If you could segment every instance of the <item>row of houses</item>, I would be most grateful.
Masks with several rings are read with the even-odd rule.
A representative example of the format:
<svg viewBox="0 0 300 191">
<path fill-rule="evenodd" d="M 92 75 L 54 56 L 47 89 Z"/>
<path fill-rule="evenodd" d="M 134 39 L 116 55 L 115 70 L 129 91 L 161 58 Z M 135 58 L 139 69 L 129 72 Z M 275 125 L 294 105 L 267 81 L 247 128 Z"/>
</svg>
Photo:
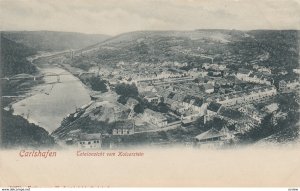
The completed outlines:
<svg viewBox="0 0 300 191">
<path fill-rule="evenodd" d="M 252 83 L 263 84 L 268 85 L 272 85 L 274 81 L 273 80 L 272 78 L 261 73 L 254 73 L 250 70 L 242 68 L 240 68 L 237 73 L 236 76 L 238 79 L 244 81 Z"/>
<path fill-rule="evenodd" d="M 245 92 L 238 92 L 222 95 L 219 96 L 213 99 L 217 102 L 225 106 L 232 106 L 238 104 L 242 104 L 257 101 L 261 101 L 267 99 L 276 95 L 277 93 L 277 89 L 273 86 L 267 86 L 269 87 L 264 87 L 256 89 L 253 89 L 249 91 Z"/>
</svg>

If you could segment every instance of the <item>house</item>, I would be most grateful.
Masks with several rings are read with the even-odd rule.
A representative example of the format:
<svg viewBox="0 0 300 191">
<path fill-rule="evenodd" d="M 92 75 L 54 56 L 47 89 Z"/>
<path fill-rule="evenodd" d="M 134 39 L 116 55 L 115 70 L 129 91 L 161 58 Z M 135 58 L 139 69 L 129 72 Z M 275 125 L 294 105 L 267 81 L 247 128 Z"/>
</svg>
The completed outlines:
<svg viewBox="0 0 300 191">
<path fill-rule="evenodd" d="M 294 69 L 293 68 L 293 72 L 297 74 L 300 74 L 300 69 L 298 68 Z"/>
<path fill-rule="evenodd" d="M 145 109 L 143 114 L 142 117 L 143 120 L 152 124 L 158 127 L 164 127 L 168 124 L 167 119 L 162 113 L 156 112 L 152 110 L 148 109 Z"/>
<path fill-rule="evenodd" d="M 204 63 L 203 65 L 202 63 L 202 68 L 208 70 L 210 68 L 210 64 L 208 63 Z"/>
<path fill-rule="evenodd" d="M 207 83 L 209 84 L 204 84 L 203 87 L 204 91 L 209 94 L 213 93 L 214 92 L 214 88 L 213 84 Z"/>
<path fill-rule="evenodd" d="M 261 67 L 257 70 L 260 72 L 264 72 L 270 74 L 272 73 L 270 72 L 272 72 L 270 68 L 265 67 Z"/>
<path fill-rule="evenodd" d="M 130 135 L 134 134 L 135 130 L 134 132 L 134 122 L 130 120 L 126 120 L 128 121 L 120 121 L 116 122 L 114 127 L 112 131 L 112 134 L 115 135 Z"/>
<path fill-rule="evenodd" d="M 207 111 L 205 116 L 204 117 L 204 123 L 207 123 L 205 122 L 210 120 L 218 113 L 222 106 L 220 103 L 214 102 L 210 102 L 207 107 Z"/>
<path fill-rule="evenodd" d="M 300 87 L 298 86 L 300 86 L 298 81 L 297 80 L 291 81 L 285 82 L 287 81 L 281 80 L 279 83 L 279 90 L 282 91 L 287 91 L 294 90 L 298 88 Z"/>
<path fill-rule="evenodd" d="M 272 113 L 278 110 L 279 108 L 278 103 L 272 103 L 268 105 L 263 108 L 263 110 L 264 110 L 268 113 Z"/>
<path fill-rule="evenodd" d="M 218 112 L 222 106 L 220 103 L 212 102 L 210 102 L 207 107 L 207 115 L 213 115 L 218 113 Z"/>
<path fill-rule="evenodd" d="M 249 76 L 252 72 L 252 71 L 247 69 L 241 68 L 240 68 L 237 73 L 236 76 L 238 79 L 243 80 Z"/>
<path fill-rule="evenodd" d="M 196 97 L 193 103 L 192 104 L 191 108 L 195 111 L 199 112 L 202 116 L 203 115 L 207 107 L 207 105 L 208 104 L 204 103 L 204 100 L 200 98 Z"/>
<path fill-rule="evenodd" d="M 127 101 L 125 105 L 129 108 L 133 109 L 139 102 L 135 99 L 130 97 Z"/>
<path fill-rule="evenodd" d="M 195 101 L 195 97 L 190 95 L 186 95 L 188 96 L 185 96 L 182 102 L 182 105 L 186 107 L 190 107 L 193 103 Z"/>
<path fill-rule="evenodd" d="M 144 99 L 148 101 L 148 102 L 156 105 L 157 104 L 161 101 L 160 95 L 159 97 L 157 94 L 148 92 L 147 95 L 144 96 Z"/>
<path fill-rule="evenodd" d="M 181 115 L 181 122 L 183 125 L 190 124 L 190 123 L 195 121 L 201 117 L 198 112 L 196 112 L 191 110 L 188 110 L 184 111 Z"/>
<path fill-rule="evenodd" d="M 82 149 L 100 149 L 101 147 L 102 142 L 101 135 L 100 133 L 88 134 L 84 133 L 79 135 L 78 143 L 78 147 Z"/>
</svg>

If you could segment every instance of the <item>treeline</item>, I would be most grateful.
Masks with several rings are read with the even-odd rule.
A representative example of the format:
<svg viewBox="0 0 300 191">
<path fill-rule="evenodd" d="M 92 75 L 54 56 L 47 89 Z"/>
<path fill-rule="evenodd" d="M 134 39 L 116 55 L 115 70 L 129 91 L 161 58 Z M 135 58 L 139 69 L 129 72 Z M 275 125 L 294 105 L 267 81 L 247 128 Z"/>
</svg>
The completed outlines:
<svg viewBox="0 0 300 191">
<path fill-rule="evenodd" d="M 36 51 L 33 49 L 25 46 L 21 44 L 15 42 L 3 37 L 1 33 L 1 49 L 0 47 L 1 53 L 1 76 L 9 76 L 24 73 L 32 74 L 36 72 L 36 67 L 29 62 L 26 58 L 27 57 L 36 54 Z"/>
</svg>

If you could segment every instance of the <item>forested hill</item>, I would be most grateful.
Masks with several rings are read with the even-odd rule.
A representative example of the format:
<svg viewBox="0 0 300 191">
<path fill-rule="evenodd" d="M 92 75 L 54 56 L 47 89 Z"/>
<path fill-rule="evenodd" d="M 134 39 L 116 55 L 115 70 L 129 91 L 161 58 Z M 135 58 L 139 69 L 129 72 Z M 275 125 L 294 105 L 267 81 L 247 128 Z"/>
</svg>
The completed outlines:
<svg viewBox="0 0 300 191">
<path fill-rule="evenodd" d="M 19 43 L 17 43 L 2 36 L 2 33 L 1 36 L 1 43 L 0 41 L 1 46 L 0 51 L 1 49 L 1 76 L 9 76 L 22 73 L 26 73 L 31 74 L 35 72 L 36 72 L 36 68 L 28 61 L 27 61 L 26 57 L 36 54 L 36 50 L 35 50 L 24 45 Z"/>
<path fill-rule="evenodd" d="M 6 38 L 25 45 L 29 47 L 33 48 L 39 51 L 59 51 L 69 49 L 78 49 L 86 47 L 95 44 L 99 43 L 109 38 L 109 36 L 100 34 L 86 34 L 71 32 L 66 32 L 44 31 L 1 31 L 2 35 Z"/>
<path fill-rule="evenodd" d="M 1 143 L 1 147 L 5 148 L 9 148 L 20 147 L 27 148 L 25 147 L 35 148 L 50 147 L 55 146 L 55 143 L 53 137 L 51 137 L 47 131 L 40 127 L 34 124 L 30 123 L 25 119 L 20 116 L 18 116 L 12 115 L 12 113 L 3 109 L 2 110 L 1 112 L 2 116 L 1 124 L 2 132 Z"/>
</svg>

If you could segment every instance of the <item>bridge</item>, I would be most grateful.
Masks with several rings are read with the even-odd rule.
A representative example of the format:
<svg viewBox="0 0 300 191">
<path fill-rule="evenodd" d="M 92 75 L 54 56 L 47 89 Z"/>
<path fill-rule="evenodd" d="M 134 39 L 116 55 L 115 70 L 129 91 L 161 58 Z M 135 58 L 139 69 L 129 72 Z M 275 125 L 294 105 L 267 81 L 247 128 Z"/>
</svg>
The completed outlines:
<svg viewBox="0 0 300 191">
<path fill-rule="evenodd" d="M 23 79 L 34 80 L 40 79 L 44 77 L 51 76 L 56 76 L 57 78 L 57 82 L 60 82 L 60 76 L 69 75 L 82 76 L 80 75 L 87 74 L 96 74 L 93 72 L 78 72 L 74 73 L 64 72 L 60 73 L 46 72 L 48 73 L 43 73 L 39 75 L 22 74 L 18 74 L 13 76 L 0 78 L 2 80 L 8 80 L 6 81 L 13 80 L 19 80 Z"/>
</svg>

